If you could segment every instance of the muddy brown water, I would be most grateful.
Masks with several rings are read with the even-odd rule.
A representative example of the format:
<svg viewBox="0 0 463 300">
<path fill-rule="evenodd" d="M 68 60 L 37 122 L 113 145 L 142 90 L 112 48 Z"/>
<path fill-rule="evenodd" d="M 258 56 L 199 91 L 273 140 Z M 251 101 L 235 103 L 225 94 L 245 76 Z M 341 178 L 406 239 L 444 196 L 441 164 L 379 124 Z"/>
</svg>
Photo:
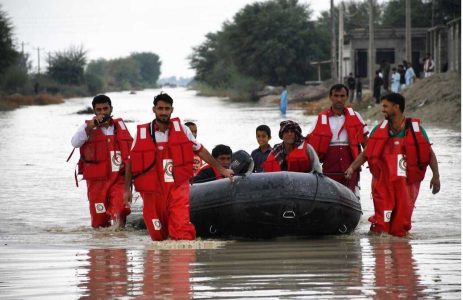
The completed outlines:
<svg viewBox="0 0 463 300">
<path fill-rule="evenodd" d="M 74 113 L 90 104 L 91 98 L 76 98 L 59 105 L 26 107 L 13 111 L 0 113 L 0 198 L 2 205 L 0 212 L 0 297 L 4 299 L 144 299 L 234 299 L 238 298 L 289 299 L 323 298 L 392 299 L 398 298 L 461 299 L 461 133 L 434 127 L 426 128 L 439 160 L 442 186 L 440 194 L 432 195 L 429 189 L 430 171 L 422 185 L 413 218 L 411 235 L 407 238 L 368 235 L 368 218 L 373 212 L 369 186 L 371 178 L 367 171 L 362 172 L 361 185 L 362 218 L 356 231 L 349 235 L 300 238 L 288 237 L 269 240 L 209 240 L 152 242 L 145 231 L 132 229 L 116 232 L 109 229 L 90 230 L 85 181 L 77 189 L 72 181 L 77 155 L 68 163 L 64 162 L 71 150 L 70 137 L 86 117 Z M 277 107 L 228 102 L 222 99 L 198 97 L 194 92 L 179 88 L 168 90 L 174 99 L 174 115 L 198 123 L 198 139 L 209 149 L 220 143 L 229 144 L 233 150 L 243 149 L 249 152 L 257 147 L 254 134 L 258 124 L 269 124 L 273 133 L 272 144 L 279 141 L 277 131 L 280 120 L 291 119 L 300 123 L 304 133 L 310 128 L 315 119 L 299 110 L 289 110 L 286 116 L 281 116 Z M 150 122 L 152 99 L 158 90 L 148 90 L 132 95 L 127 92 L 109 94 L 113 101 L 115 116 L 123 115 L 132 134 L 137 123 Z"/>
</svg>

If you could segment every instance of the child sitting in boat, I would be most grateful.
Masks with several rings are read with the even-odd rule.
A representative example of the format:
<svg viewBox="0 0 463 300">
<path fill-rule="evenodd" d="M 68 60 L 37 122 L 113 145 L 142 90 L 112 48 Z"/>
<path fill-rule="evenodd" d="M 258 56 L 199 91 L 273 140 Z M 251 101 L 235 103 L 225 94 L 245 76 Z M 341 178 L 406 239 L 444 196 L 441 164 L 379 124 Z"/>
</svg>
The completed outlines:
<svg viewBox="0 0 463 300">
<path fill-rule="evenodd" d="M 271 138 L 271 131 L 268 125 L 259 125 L 256 129 L 256 137 L 259 147 L 251 152 L 251 156 L 254 162 L 254 172 L 258 173 L 263 172 L 262 164 L 267 158 L 272 148 L 268 143 Z"/>
</svg>

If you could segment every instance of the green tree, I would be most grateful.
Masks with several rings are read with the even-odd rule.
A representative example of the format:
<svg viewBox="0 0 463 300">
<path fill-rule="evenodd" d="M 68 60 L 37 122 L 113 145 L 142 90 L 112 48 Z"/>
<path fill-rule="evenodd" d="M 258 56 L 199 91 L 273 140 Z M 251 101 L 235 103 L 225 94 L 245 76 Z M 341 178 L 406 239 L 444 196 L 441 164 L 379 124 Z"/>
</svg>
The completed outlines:
<svg viewBox="0 0 463 300">
<path fill-rule="evenodd" d="M 124 58 L 120 58 L 109 61 L 107 66 L 108 70 L 108 84 L 110 88 L 121 89 L 125 90 L 142 87 L 141 86 L 140 64 L 135 60 L 128 57 Z"/>
<path fill-rule="evenodd" d="M 83 46 L 77 47 L 72 46 L 68 49 L 63 51 L 59 51 L 55 52 L 49 56 L 48 61 L 48 68 L 47 72 L 50 77 L 57 82 L 63 84 L 75 85 L 79 85 L 84 83 L 84 68 L 86 64 L 87 60 L 86 56 L 86 52 L 83 48 Z"/>
<path fill-rule="evenodd" d="M 138 62 L 139 68 L 139 72 L 141 80 L 144 85 L 151 86 L 155 86 L 159 78 L 160 72 L 161 62 L 158 55 L 153 53 L 145 52 L 140 53 L 133 53 L 128 57 Z"/>
<path fill-rule="evenodd" d="M 405 0 L 391 0 L 385 4 L 384 11 L 382 19 L 382 25 L 385 27 L 405 28 Z M 426 2 L 419 0 L 411 0 L 410 6 L 411 8 L 411 27 L 431 27 L 431 2 L 427 1 Z"/>
<path fill-rule="evenodd" d="M 203 81 L 213 86 L 234 86 L 233 82 L 242 76 L 246 78 L 270 84 L 276 84 L 296 82 L 304 82 L 310 74 L 310 59 L 322 55 L 322 48 L 315 45 L 318 37 L 315 31 L 315 23 L 309 21 L 311 12 L 308 6 L 300 4 L 297 0 L 272 0 L 248 5 L 236 14 L 231 22 L 224 23 L 222 30 L 216 33 L 209 33 L 206 37 L 206 41 L 194 48 L 190 60 L 190 65 L 196 72 L 196 80 Z M 251 86 L 255 84 L 246 84 L 243 86 Z"/>
<path fill-rule="evenodd" d="M 239 72 L 243 74 L 271 84 L 280 84 L 286 82 L 303 82 L 308 75 L 309 63 L 309 55 L 313 50 L 313 23 L 309 22 L 311 12 L 306 5 L 299 4 L 297 0 L 273 0 L 273 1 L 254 3 L 245 7 L 234 16 L 233 22 L 226 26 L 224 31 L 226 36 L 227 48 L 234 64 Z"/>
<path fill-rule="evenodd" d="M 9 19 L 6 13 L 2 11 L 0 5 L 0 76 L 4 75 L 7 68 L 16 63 L 19 55 L 19 53 L 15 50 L 12 36 L 13 28 Z"/>
</svg>

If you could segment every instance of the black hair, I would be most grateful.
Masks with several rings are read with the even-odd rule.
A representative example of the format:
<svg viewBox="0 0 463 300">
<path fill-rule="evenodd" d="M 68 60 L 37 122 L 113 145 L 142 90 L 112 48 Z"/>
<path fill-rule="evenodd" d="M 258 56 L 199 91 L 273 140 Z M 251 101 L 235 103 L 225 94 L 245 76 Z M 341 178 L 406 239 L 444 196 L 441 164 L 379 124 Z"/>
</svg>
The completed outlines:
<svg viewBox="0 0 463 300">
<path fill-rule="evenodd" d="M 96 96 L 95 96 L 92 101 L 92 106 L 94 110 L 97 103 L 98 104 L 109 103 L 110 107 L 111 105 L 112 107 L 111 100 L 108 96 L 101 94 Z"/>
<path fill-rule="evenodd" d="M 212 155 L 215 159 L 219 157 L 221 155 L 232 155 L 232 151 L 230 147 L 222 144 L 219 144 L 214 147 L 212 151 Z"/>
<path fill-rule="evenodd" d="M 342 89 L 344 89 L 346 92 L 348 97 L 349 93 L 349 90 L 346 85 L 339 83 L 338 84 L 334 84 L 330 89 L 329 94 L 331 96 L 333 91 L 338 91 Z"/>
<path fill-rule="evenodd" d="M 193 122 L 190 121 L 186 122 L 183 124 L 188 127 L 191 126 L 195 126 L 197 125 Z"/>
<path fill-rule="evenodd" d="M 154 106 L 156 106 L 156 105 L 159 101 L 163 101 L 169 103 L 172 107 L 173 103 L 173 99 L 166 93 L 161 92 L 161 93 L 155 96 L 153 102 Z"/>
<path fill-rule="evenodd" d="M 256 134 L 257 132 L 257 131 L 261 131 L 265 132 L 268 136 L 270 139 L 271 135 L 271 128 L 270 130 L 269 126 L 265 125 L 259 125 L 256 129 Z"/>
<path fill-rule="evenodd" d="M 395 104 L 398 104 L 401 112 L 403 113 L 405 109 L 405 99 L 401 94 L 397 93 L 390 93 L 381 97 L 381 100 L 386 100 Z"/>
</svg>

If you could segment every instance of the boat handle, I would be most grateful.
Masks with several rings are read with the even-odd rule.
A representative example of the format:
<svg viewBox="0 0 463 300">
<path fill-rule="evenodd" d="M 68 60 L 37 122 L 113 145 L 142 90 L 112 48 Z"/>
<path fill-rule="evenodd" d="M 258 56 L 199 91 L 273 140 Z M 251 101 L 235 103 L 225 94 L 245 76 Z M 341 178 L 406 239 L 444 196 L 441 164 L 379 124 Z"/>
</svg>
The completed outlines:
<svg viewBox="0 0 463 300">
<path fill-rule="evenodd" d="M 283 212 L 283 218 L 290 219 L 295 218 L 296 215 L 295 215 L 294 211 L 290 210 Z"/>
<path fill-rule="evenodd" d="M 217 229 L 213 226 L 215 225 L 210 225 L 209 231 L 212 235 L 213 234 L 217 233 Z"/>
<path fill-rule="evenodd" d="M 347 226 L 343 224 L 338 230 L 339 232 L 344 234 L 345 233 L 347 232 Z"/>
</svg>

